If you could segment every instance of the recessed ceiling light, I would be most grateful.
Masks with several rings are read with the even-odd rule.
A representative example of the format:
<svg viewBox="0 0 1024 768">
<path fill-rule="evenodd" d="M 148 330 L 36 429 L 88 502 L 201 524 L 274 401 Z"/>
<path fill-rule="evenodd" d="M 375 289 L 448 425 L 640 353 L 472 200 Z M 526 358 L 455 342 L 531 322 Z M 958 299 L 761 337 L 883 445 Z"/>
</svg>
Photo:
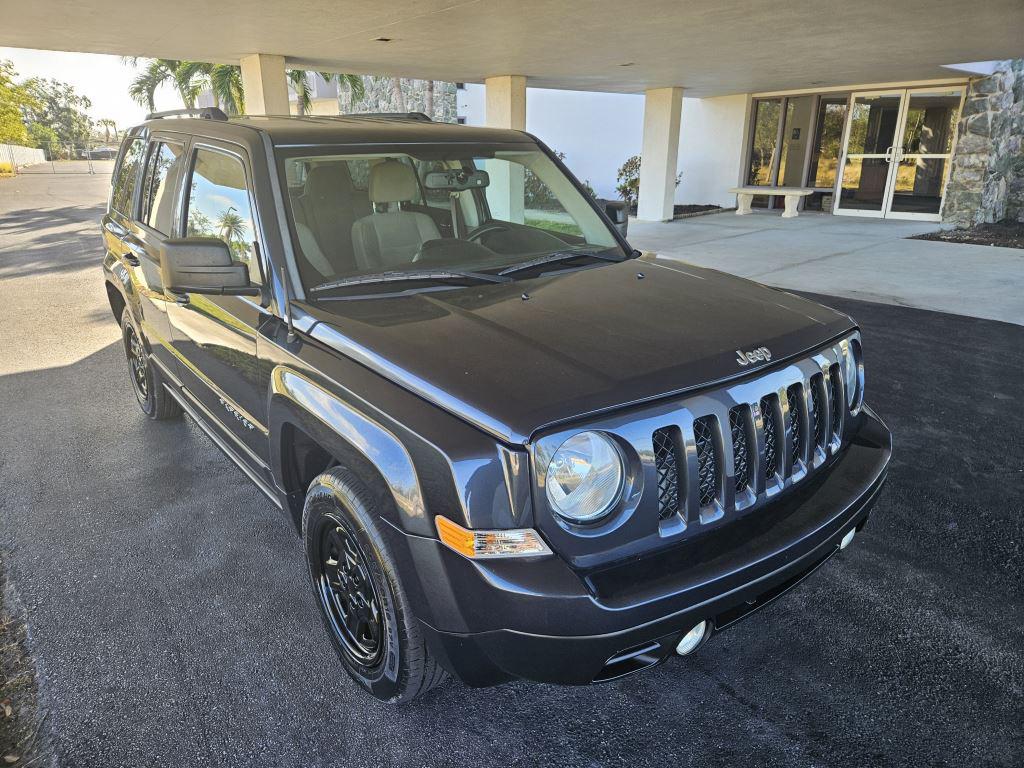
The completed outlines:
<svg viewBox="0 0 1024 768">
<path fill-rule="evenodd" d="M 378 37 L 373 39 L 373 41 L 378 42 L 391 42 L 393 38 L 387 37 Z"/>
</svg>

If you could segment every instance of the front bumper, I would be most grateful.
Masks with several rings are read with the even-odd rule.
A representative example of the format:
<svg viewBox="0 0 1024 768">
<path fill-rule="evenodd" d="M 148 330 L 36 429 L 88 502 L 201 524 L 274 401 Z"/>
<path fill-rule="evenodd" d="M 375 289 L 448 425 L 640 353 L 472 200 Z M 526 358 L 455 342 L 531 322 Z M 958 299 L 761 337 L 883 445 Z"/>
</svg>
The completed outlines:
<svg viewBox="0 0 1024 768">
<path fill-rule="evenodd" d="M 442 665 L 469 685 L 490 685 L 514 678 L 565 684 L 584 684 L 612 679 L 658 663 L 670 656 L 681 635 L 704 619 L 720 632 L 788 591 L 833 556 L 847 531 L 862 528 L 884 484 L 892 447 L 889 429 L 866 407 L 860 428 L 834 462 L 806 484 L 754 514 L 723 527 L 720 533 L 653 556 L 580 575 L 557 556 L 541 560 L 472 562 L 446 549 L 437 540 L 402 536 L 418 579 L 411 591 L 430 649 Z"/>
</svg>

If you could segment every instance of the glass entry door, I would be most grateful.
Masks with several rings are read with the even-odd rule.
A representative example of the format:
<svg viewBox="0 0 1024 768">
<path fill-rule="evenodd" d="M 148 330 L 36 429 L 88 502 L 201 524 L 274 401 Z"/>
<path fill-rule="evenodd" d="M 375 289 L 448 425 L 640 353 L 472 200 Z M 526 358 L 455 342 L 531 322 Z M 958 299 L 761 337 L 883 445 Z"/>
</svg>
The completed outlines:
<svg viewBox="0 0 1024 768">
<path fill-rule="evenodd" d="M 885 215 L 892 162 L 900 119 L 903 91 L 854 94 L 848 114 L 842 171 L 835 203 L 835 213 L 879 217 Z"/>
<path fill-rule="evenodd" d="M 847 121 L 841 176 L 833 213 L 862 216 L 938 220 L 950 162 L 963 93 L 960 87 L 899 90 L 852 94 Z"/>
<path fill-rule="evenodd" d="M 962 89 L 946 89 L 909 90 L 904 100 L 903 117 L 900 130 L 901 140 L 897 142 L 893 159 L 894 179 L 888 207 L 888 216 L 895 218 L 938 220 L 944 191 L 948 177 L 962 98 Z"/>
</svg>

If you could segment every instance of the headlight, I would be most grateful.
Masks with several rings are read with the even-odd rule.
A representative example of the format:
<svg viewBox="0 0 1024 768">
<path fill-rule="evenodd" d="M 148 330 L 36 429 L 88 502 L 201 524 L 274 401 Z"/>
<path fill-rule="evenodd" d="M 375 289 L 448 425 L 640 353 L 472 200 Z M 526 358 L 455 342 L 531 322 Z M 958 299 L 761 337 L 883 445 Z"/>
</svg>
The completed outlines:
<svg viewBox="0 0 1024 768">
<path fill-rule="evenodd" d="M 862 399 L 861 384 L 861 357 L 859 343 L 853 339 L 849 339 L 844 345 L 844 362 L 843 366 L 845 387 L 847 403 L 851 411 L 856 411 Z"/>
<path fill-rule="evenodd" d="M 587 431 L 577 434 L 565 441 L 554 454 L 548 467 L 545 482 L 547 499 L 553 510 L 568 521 L 576 523 L 592 522 L 604 516 L 618 500 L 623 485 L 624 471 L 621 455 L 610 439 L 596 432 Z"/>
</svg>

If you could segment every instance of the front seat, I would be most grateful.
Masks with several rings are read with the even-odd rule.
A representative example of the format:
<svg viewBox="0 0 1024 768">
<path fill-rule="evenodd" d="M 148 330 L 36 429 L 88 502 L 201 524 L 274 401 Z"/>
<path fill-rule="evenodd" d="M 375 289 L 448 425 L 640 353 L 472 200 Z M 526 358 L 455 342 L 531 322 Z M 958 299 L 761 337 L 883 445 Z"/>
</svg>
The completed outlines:
<svg viewBox="0 0 1024 768">
<path fill-rule="evenodd" d="M 346 273 L 353 269 L 353 257 L 349 247 L 353 223 L 370 211 L 369 202 L 354 189 L 347 162 L 334 162 L 315 165 L 309 170 L 301 199 L 302 221 L 296 215 L 296 225 L 303 250 L 316 269 L 326 275 Z M 302 225 L 309 227 L 304 232 Z"/>
<path fill-rule="evenodd" d="M 412 200 L 416 195 L 418 187 L 415 172 L 411 166 L 396 160 L 390 159 L 371 167 L 368 189 L 369 202 L 376 207 L 374 212 L 356 221 L 352 229 L 352 240 L 357 266 L 362 270 L 380 271 L 410 264 L 424 242 L 442 237 L 434 221 L 426 214 L 401 210 L 400 203 Z M 378 205 L 384 205 L 386 210 L 376 211 Z"/>
</svg>

